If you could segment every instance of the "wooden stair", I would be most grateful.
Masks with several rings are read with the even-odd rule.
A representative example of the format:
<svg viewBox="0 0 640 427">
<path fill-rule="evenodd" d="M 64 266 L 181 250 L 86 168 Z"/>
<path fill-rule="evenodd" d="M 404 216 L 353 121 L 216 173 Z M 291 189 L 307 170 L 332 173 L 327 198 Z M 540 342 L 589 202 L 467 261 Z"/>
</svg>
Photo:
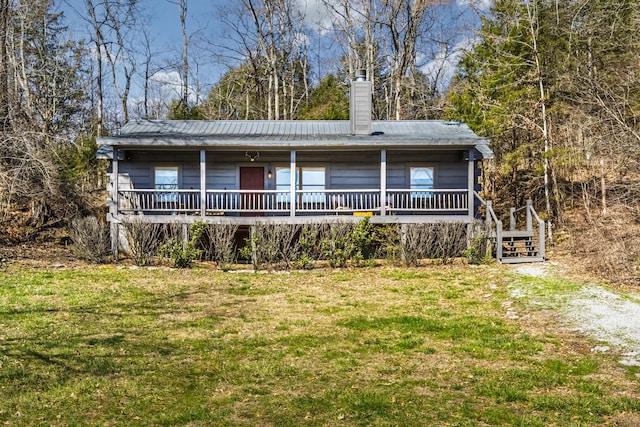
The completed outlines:
<svg viewBox="0 0 640 427">
<path fill-rule="evenodd" d="M 506 264 L 540 262 L 544 262 L 544 258 L 541 254 L 539 249 L 536 245 L 536 240 L 533 231 L 504 231 L 502 234 L 502 241 L 497 244 L 502 244 L 502 256 L 499 262 Z"/>
<path fill-rule="evenodd" d="M 492 244 L 493 253 L 498 262 L 508 264 L 540 262 L 544 262 L 546 253 L 545 245 L 545 224 L 535 211 L 532 200 L 527 200 L 526 205 L 520 208 L 510 208 L 509 219 L 509 231 L 504 231 L 502 221 L 497 217 L 490 200 L 485 201 L 475 192 L 476 196 L 486 208 L 486 221 L 490 230 L 489 237 Z M 520 231 L 516 230 L 518 223 L 515 215 L 519 212 L 524 212 L 524 220 L 519 223 L 525 225 L 526 230 Z"/>
</svg>

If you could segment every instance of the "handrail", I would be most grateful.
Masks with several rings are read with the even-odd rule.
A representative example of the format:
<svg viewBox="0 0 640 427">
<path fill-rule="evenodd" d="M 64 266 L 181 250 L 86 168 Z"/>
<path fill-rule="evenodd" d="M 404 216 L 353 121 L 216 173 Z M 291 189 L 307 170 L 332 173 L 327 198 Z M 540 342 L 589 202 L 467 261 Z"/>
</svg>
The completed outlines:
<svg viewBox="0 0 640 427">
<path fill-rule="evenodd" d="M 527 205 L 530 213 L 536 221 L 538 225 L 538 240 L 539 254 L 541 258 L 545 259 L 545 222 L 540 218 L 535 210 L 532 205 Z"/>
<path fill-rule="evenodd" d="M 496 227 L 496 259 L 500 262 L 502 259 L 502 240 L 503 226 L 502 221 L 498 219 L 493 209 L 491 201 L 487 201 L 486 204 L 488 216 L 495 223 Z"/>
<path fill-rule="evenodd" d="M 474 196 L 480 201 L 481 205 L 486 206 L 486 201 L 482 198 L 478 192 L 474 190 Z"/>
<path fill-rule="evenodd" d="M 534 219 L 538 225 L 538 252 L 541 258 L 545 259 L 545 228 L 544 221 L 539 216 L 533 206 L 533 201 L 530 199 L 526 201 L 526 205 L 517 209 L 512 207 L 510 210 L 510 228 L 513 232 L 516 228 L 516 219 L 514 213 L 522 210 L 526 210 L 525 224 L 527 232 L 533 233 L 534 229 L 533 224 Z"/>
<path fill-rule="evenodd" d="M 530 206 L 532 206 L 532 200 L 528 199 L 525 205 L 517 208 L 512 206 L 509 210 L 509 227 L 510 231 L 515 231 L 517 227 L 516 213 L 525 210 L 526 214 L 526 231 L 533 232 L 531 217 L 529 210 Z"/>
<path fill-rule="evenodd" d="M 485 201 L 478 193 L 474 191 L 475 197 L 480 201 L 481 205 L 486 206 L 486 220 L 488 223 L 495 222 L 496 232 L 496 259 L 500 262 L 502 259 L 502 241 L 503 225 L 501 220 L 497 218 L 497 216 L 492 206 L 492 201 L 489 200 Z"/>
</svg>

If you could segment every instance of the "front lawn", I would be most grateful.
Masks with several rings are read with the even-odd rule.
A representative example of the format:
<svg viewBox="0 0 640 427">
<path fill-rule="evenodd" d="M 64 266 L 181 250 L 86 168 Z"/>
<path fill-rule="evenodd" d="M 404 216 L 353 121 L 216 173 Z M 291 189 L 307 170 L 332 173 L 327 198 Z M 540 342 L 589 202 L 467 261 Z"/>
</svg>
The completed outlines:
<svg viewBox="0 0 640 427">
<path fill-rule="evenodd" d="M 503 267 L 459 265 L 401 269 L 386 267 L 273 274 L 227 273 L 204 269 L 183 270 L 98 267 L 55 269 L 10 266 L 0 273 L 0 422 L 12 425 L 283 425 L 463 425 L 634 425 L 640 421 L 637 372 L 618 365 L 612 355 L 591 353 L 594 344 L 562 328 L 555 316 L 545 310 L 532 310 L 511 297 L 508 285 L 513 279 Z"/>
</svg>

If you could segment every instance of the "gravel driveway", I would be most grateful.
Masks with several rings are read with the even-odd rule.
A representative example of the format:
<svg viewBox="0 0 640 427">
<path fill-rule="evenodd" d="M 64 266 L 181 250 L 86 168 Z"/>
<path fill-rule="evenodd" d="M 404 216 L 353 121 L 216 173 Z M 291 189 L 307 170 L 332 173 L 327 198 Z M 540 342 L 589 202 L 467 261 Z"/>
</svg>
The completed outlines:
<svg viewBox="0 0 640 427">
<path fill-rule="evenodd" d="M 597 284 L 586 284 L 575 290 L 568 290 L 566 294 L 557 295 L 553 302 L 561 302 L 558 308 L 573 329 L 593 338 L 602 343 L 592 348 L 593 352 L 606 352 L 614 350 L 621 355 L 620 363 L 627 366 L 640 366 L 640 294 L 630 294 L 624 295 L 613 292 Z M 553 276 L 556 265 L 546 263 L 513 266 L 514 272 L 522 276 L 541 277 Z M 517 298 L 530 293 L 520 286 L 512 286 L 512 297 Z"/>
</svg>

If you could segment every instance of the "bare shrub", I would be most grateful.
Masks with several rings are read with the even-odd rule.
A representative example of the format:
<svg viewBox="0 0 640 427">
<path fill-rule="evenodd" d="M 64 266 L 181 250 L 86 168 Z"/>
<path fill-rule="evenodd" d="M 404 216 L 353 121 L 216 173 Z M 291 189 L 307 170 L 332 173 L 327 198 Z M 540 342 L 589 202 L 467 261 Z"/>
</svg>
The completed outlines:
<svg viewBox="0 0 640 427">
<path fill-rule="evenodd" d="M 238 229 L 238 225 L 227 223 L 209 224 L 204 230 L 202 245 L 204 258 L 210 260 L 215 261 L 221 269 L 227 269 L 229 265 L 235 262 L 235 254 L 236 250 L 235 243 L 235 236 Z"/>
<path fill-rule="evenodd" d="M 467 246 L 467 224 L 461 223 L 440 223 L 434 225 L 436 237 L 435 242 L 436 251 L 431 258 L 436 259 L 440 259 L 443 264 L 451 263 L 454 259 L 460 257 Z"/>
<path fill-rule="evenodd" d="M 407 265 L 414 266 L 418 265 L 420 259 L 426 259 L 439 260 L 445 264 L 449 263 L 455 258 L 461 256 L 463 251 L 466 247 L 466 224 L 460 223 L 446 223 L 445 222 L 432 224 L 412 224 L 405 226 L 404 237 L 402 240 L 402 251 L 404 260 Z"/>
<path fill-rule="evenodd" d="M 287 269 L 291 267 L 292 262 L 297 258 L 300 249 L 298 237 L 300 226 L 292 224 L 281 224 L 266 222 L 262 222 L 256 224 L 252 229 L 251 244 L 246 246 L 253 250 L 252 257 L 254 268 L 259 269 L 264 265 L 268 266 L 272 268 L 282 265 Z"/>
<path fill-rule="evenodd" d="M 321 246 L 324 258 L 326 258 L 331 266 L 335 268 L 346 266 L 348 261 L 351 259 L 356 249 L 353 237 L 354 224 L 349 222 L 332 222 L 329 227 L 329 231 L 322 241 Z"/>
<path fill-rule="evenodd" d="M 328 224 L 306 224 L 302 226 L 298 241 L 300 248 L 299 255 L 297 260 L 299 267 L 306 269 L 312 269 L 314 266 L 314 261 L 320 260 L 323 255 L 322 246 L 322 242 L 328 234 L 329 228 Z"/>
<path fill-rule="evenodd" d="M 77 252 L 81 258 L 88 260 L 92 262 L 100 263 L 104 262 L 110 251 L 110 242 L 109 229 L 106 224 L 102 223 L 94 216 L 73 219 L 70 227 L 70 234 L 75 246 Z"/>
<path fill-rule="evenodd" d="M 385 224 L 377 226 L 375 230 L 376 251 L 375 255 L 377 258 L 384 259 L 391 262 L 396 265 L 401 263 L 402 256 L 401 235 L 401 228 L 399 224 Z"/>
<path fill-rule="evenodd" d="M 471 233 L 468 237 L 468 247 L 461 252 L 466 257 L 469 264 L 482 264 L 487 262 L 491 257 L 491 234 L 492 232 L 491 225 L 485 221 L 480 221 L 478 220 L 473 222 L 471 229 Z"/>
<path fill-rule="evenodd" d="M 145 221 L 141 218 L 136 218 L 131 221 L 123 224 L 126 232 L 126 238 L 128 242 L 129 250 L 129 254 L 136 264 L 141 266 L 145 265 L 149 262 L 150 258 L 157 255 L 161 242 L 166 240 L 162 237 L 178 228 L 173 225 L 167 225 L 164 227 L 160 224 L 151 223 Z"/>
<path fill-rule="evenodd" d="M 406 265 L 411 266 L 417 266 L 420 259 L 426 258 L 430 248 L 433 246 L 433 236 L 431 224 L 410 224 L 402 226 L 402 234 L 401 245 L 402 257 Z"/>
</svg>

